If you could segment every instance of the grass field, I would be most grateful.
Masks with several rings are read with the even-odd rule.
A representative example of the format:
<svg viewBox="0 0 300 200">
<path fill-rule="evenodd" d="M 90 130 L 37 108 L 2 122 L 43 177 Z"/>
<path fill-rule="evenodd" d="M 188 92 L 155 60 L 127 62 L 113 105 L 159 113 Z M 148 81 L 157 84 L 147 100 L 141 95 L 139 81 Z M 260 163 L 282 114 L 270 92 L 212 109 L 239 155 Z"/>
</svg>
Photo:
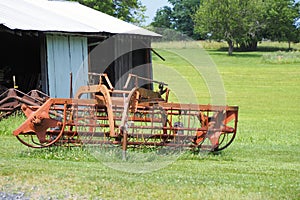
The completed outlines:
<svg viewBox="0 0 300 200">
<path fill-rule="evenodd" d="M 300 64 L 269 64 L 262 61 L 262 56 L 267 52 L 235 52 L 233 57 L 228 57 L 226 51 L 220 51 L 212 48 L 207 51 L 210 59 L 209 64 L 215 64 L 223 80 L 226 93 L 226 103 L 230 105 L 238 105 L 240 109 L 237 138 L 229 148 L 218 154 L 201 153 L 197 155 L 190 153 L 186 153 L 173 163 L 163 169 L 149 173 L 136 174 L 117 171 L 105 166 L 90 155 L 88 151 L 80 148 L 70 149 L 52 148 L 54 149 L 35 150 L 26 148 L 10 134 L 24 118 L 14 117 L 0 122 L 0 190 L 9 193 L 25 192 L 24 196 L 34 199 L 197 199 L 300 199 L 300 138 L 299 134 L 300 126 Z M 173 52 L 179 52 L 167 45 L 156 49 L 167 61 L 162 61 L 154 55 L 154 77 L 159 78 L 164 75 L 166 81 L 169 81 L 182 91 L 183 99 L 190 100 L 184 89 L 180 80 L 187 81 L 197 97 L 198 103 L 209 103 L 210 97 L 206 84 L 196 73 L 195 68 L 188 62 Z M 171 72 L 177 73 L 184 78 L 178 80 Z M 196 51 L 184 50 L 192 54 Z M 176 95 L 171 98 L 176 100 Z M 166 69 L 170 71 L 160 71 Z"/>
</svg>

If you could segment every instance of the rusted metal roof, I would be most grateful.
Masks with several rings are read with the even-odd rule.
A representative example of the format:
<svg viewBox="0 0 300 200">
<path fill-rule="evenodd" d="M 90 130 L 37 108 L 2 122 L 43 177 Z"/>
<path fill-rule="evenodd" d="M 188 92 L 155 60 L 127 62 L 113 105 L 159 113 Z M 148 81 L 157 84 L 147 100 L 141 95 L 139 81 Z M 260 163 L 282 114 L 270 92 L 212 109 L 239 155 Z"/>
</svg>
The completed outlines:
<svg viewBox="0 0 300 200">
<path fill-rule="evenodd" d="M 59 32 L 82 33 L 102 33 L 125 34 L 132 34 L 157 37 L 161 35 L 155 33 L 123 21 L 75 2 L 63 1 L 59 0 L 55 1 L 41 0 L 0 0 L 0 25 L 3 25 L 8 28 L 14 30 L 34 31 L 51 32 Z"/>
</svg>

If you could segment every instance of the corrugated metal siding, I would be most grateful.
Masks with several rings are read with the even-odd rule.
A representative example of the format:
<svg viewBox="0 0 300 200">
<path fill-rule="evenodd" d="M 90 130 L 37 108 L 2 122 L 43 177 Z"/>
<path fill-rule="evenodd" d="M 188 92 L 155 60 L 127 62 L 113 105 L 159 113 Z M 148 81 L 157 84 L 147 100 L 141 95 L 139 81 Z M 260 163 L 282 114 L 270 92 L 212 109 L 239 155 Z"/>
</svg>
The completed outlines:
<svg viewBox="0 0 300 200">
<path fill-rule="evenodd" d="M 69 89 L 70 87 L 70 71 L 73 75 L 73 95 L 79 87 L 87 84 L 88 80 L 88 57 L 87 42 L 87 38 L 83 37 L 66 36 L 48 35 L 46 36 L 47 44 L 47 50 L 48 72 L 49 89 L 49 93 L 51 97 L 62 98 L 68 98 L 70 93 Z"/>
</svg>

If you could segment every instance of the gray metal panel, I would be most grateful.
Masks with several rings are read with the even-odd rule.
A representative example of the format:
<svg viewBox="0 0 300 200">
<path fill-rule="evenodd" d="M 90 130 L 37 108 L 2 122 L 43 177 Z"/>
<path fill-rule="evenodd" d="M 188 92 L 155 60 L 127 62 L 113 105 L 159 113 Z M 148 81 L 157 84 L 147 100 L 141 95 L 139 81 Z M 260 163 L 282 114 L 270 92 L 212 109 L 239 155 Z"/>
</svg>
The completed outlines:
<svg viewBox="0 0 300 200">
<path fill-rule="evenodd" d="M 10 29 L 42 31 L 47 32 L 60 32 L 83 33 L 103 33 L 101 32 L 120 34 L 132 34 L 150 36 L 161 36 L 155 33 L 128 23 L 103 13 L 82 5 L 76 2 L 62 1 L 32 0 L 0 0 L 0 24 L 2 24 Z"/>
<path fill-rule="evenodd" d="M 51 97 L 64 98 L 68 98 L 70 93 L 70 71 L 73 75 L 73 95 L 79 87 L 87 84 L 88 80 L 88 65 L 87 38 L 83 37 L 62 36 L 52 35 L 47 35 L 47 50 L 48 72 L 49 90 L 49 94 Z"/>
</svg>

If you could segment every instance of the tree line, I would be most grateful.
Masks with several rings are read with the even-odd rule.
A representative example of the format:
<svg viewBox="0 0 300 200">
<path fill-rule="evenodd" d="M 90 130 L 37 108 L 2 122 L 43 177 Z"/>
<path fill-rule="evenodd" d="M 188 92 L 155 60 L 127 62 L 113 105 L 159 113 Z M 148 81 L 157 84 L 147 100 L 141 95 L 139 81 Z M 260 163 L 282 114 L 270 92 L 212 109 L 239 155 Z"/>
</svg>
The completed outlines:
<svg viewBox="0 0 300 200">
<path fill-rule="evenodd" d="M 167 36 L 172 39 L 182 40 L 186 38 L 199 39 L 222 40 L 227 42 L 229 55 L 231 55 L 235 47 L 245 50 L 256 50 L 258 42 L 267 39 L 275 41 L 284 41 L 290 43 L 300 41 L 300 0 L 168 0 L 170 6 L 165 6 L 157 10 L 153 21 L 147 28 Z M 81 3 L 88 6 L 128 22 L 140 25 L 145 21 L 145 13 L 146 7 L 142 4 L 140 0 L 75 0 Z"/>
<path fill-rule="evenodd" d="M 185 34 L 195 39 L 202 39 L 223 40 L 227 42 L 228 46 L 228 54 L 231 55 L 235 46 L 244 50 L 256 50 L 258 42 L 267 39 L 275 41 L 285 41 L 289 43 L 289 48 L 291 42 L 299 42 L 300 38 L 300 5 L 299 1 L 289 0 L 168 0 L 172 7 L 166 6 L 158 10 L 151 26 L 156 27 L 161 27 L 174 29 Z"/>
</svg>

